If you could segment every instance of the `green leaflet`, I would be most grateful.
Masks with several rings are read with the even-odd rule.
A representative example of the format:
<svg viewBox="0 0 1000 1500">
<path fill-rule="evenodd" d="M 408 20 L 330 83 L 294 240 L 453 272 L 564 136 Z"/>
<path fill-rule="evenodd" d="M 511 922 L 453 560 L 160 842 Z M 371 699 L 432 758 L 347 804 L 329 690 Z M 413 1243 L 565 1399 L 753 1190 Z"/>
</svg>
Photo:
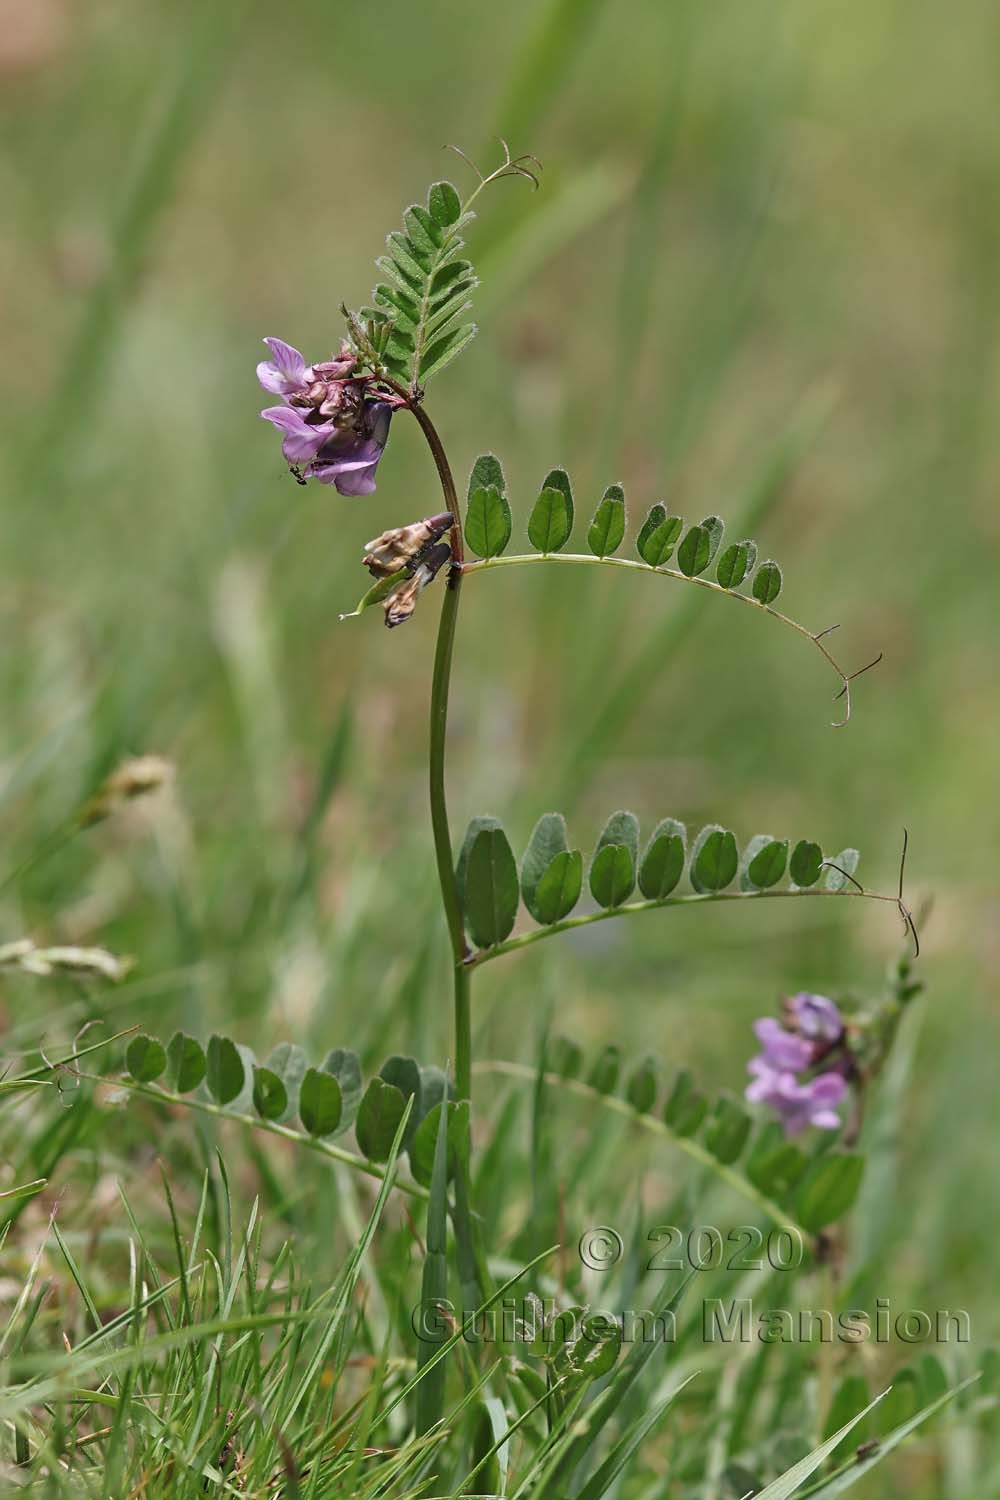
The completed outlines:
<svg viewBox="0 0 1000 1500">
<path fill-rule="evenodd" d="M 569 846 L 565 819 L 561 813 L 544 814 L 535 826 L 522 860 L 520 878 L 522 895 L 526 908 L 536 920 L 543 921 L 536 908 L 536 897 L 540 881 L 557 855 L 568 851 Z"/>
<path fill-rule="evenodd" d="M 629 1104 L 639 1113 L 650 1113 L 655 1106 L 659 1083 L 659 1063 L 655 1057 L 649 1056 L 641 1059 L 626 1081 L 625 1096 Z"/>
<path fill-rule="evenodd" d="M 721 1163 L 728 1165 L 736 1161 L 741 1154 L 749 1137 L 751 1122 L 749 1115 L 735 1101 L 723 1096 L 717 1101 L 711 1118 L 705 1130 L 705 1144 Z"/>
<path fill-rule="evenodd" d="M 608 844 L 599 849 L 591 865 L 589 880 L 591 892 L 598 904 L 606 909 L 618 906 L 627 900 L 635 886 L 635 864 L 629 848 L 622 844 Z"/>
<path fill-rule="evenodd" d="M 650 566 L 655 568 L 663 566 L 673 554 L 676 542 L 683 528 L 683 518 L 676 516 L 671 516 L 659 523 L 644 539 L 640 537 L 639 550 L 643 560 Z"/>
<path fill-rule="evenodd" d="M 341 1092 L 342 1108 L 341 1122 L 337 1134 L 344 1132 L 354 1123 L 362 1096 L 362 1076 L 360 1062 L 356 1053 L 350 1049 L 336 1048 L 329 1052 L 322 1065 L 323 1071 L 331 1074 L 337 1081 Z"/>
<path fill-rule="evenodd" d="M 263 1119 L 271 1121 L 279 1121 L 288 1108 L 288 1095 L 282 1079 L 265 1065 L 253 1068 L 253 1091 L 252 1095 L 254 1108 Z"/>
<path fill-rule="evenodd" d="M 436 225 L 448 228 L 457 221 L 461 215 L 461 202 L 458 192 L 450 182 L 442 181 L 431 186 L 428 195 L 428 206 L 430 214 Z"/>
<path fill-rule="evenodd" d="M 214 1035 L 210 1038 L 206 1051 L 206 1082 L 209 1090 L 216 1102 L 222 1105 L 230 1103 L 237 1098 L 244 1088 L 245 1078 L 244 1062 L 236 1045 L 230 1038 Z"/>
<path fill-rule="evenodd" d="M 500 556 L 508 544 L 512 533 L 512 519 L 509 503 L 496 487 L 477 488 L 470 496 L 467 507 L 464 530 L 466 542 L 471 550 L 483 558 Z"/>
<path fill-rule="evenodd" d="M 786 1140 L 782 1126 L 774 1120 L 766 1125 L 756 1139 L 745 1161 L 744 1170 L 751 1183 L 777 1201 L 783 1200 L 803 1175 L 808 1165 L 808 1157 L 793 1143 Z"/>
<path fill-rule="evenodd" d="M 547 1046 L 546 1059 L 547 1070 L 567 1079 L 578 1078 L 582 1066 L 583 1056 L 582 1049 L 575 1039 L 561 1035 L 552 1037 Z"/>
<path fill-rule="evenodd" d="M 543 488 L 532 510 L 528 524 L 528 537 L 531 545 L 542 554 L 560 551 L 570 536 L 573 521 L 571 502 L 562 488 L 551 485 Z"/>
<path fill-rule="evenodd" d="M 491 487 L 496 488 L 502 495 L 506 495 L 506 481 L 500 460 L 493 453 L 486 453 L 477 458 L 471 470 L 467 493 L 470 498 L 476 489 Z"/>
<path fill-rule="evenodd" d="M 641 527 L 636 539 L 636 548 L 641 559 L 646 560 L 644 549 L 650 538 L 666 519 L 667 515 L 666 507 L 661 503 L 656 503 L 651 508 Z"/>
<path fill-rule="evenodd" d="M 710 565 L 717 553 L 724 534 L 724 521 L 719 515 L 710 515 L 702 520 L 701 525 L 709 537 L 709 551 L 708 564 Z"/>
<path fill-rule="evenodd" d="M 197 1040 L 178 1030 L 167 1044 L 167 1079 L 174 1092 L 182 1094 L 193 1091 L 204 1079 L 206 1068 L 206 1059 L 203 1049 Z"/>
<path fill-rule="evenodd" d="M 141 1034 L 132 1038 L 126 1049 L 125 1060 L 128 1071 L 137 1082 L 146 1083 L 152 1082 L 162 1075 L 167 1066 L 167 1053 L 159 1041 L 145 1034 Z"/>
<path fill-rule="evenodd" d="M 308 1134 L 315 1137 L 325 1137 L 333 1134 L 340 1123 L 342 1114 L 342 1099 L 338 1082 L 332 1074 L 309 1066 L 302 1080 L 299 1096 L 299 1114 L 303 1125 Z"/>
<path fill-rule="evenodd" d="M 747 891 L 768 889 L 776 884 L 784 876 L 788 855 L 788 840 L 775 840 L 770 835 L 760 834 L 753 837 L 748 844 L 740 863 L 740 889 Z"/>
<path fill-rule="evenodd" d="M 274 1117 L 281 1123 L 286 1123 L 299 1113 L 299 1091 L 308 1066 L 308 1061 L 304 1050 L 297 1045 L 285 1042 L 277 1045 L 265 1061 L 265 1068 L 279 1078 L 285 1091 L 286 1103 L 280 1114 Z"/>
<path fill-rule="evenodd" d="M 503 829 L 499 827 L 483 827 L 477 832 L 469 849 L 464 875 L 464 918 L 469 935 L 478 947 L 486 948 L 503 941 L 511 932 L 516 917 L 520 892 L 516 862 Z"/>
<path fill-rule="evenodd" d="M 581 894 L 583 878 L 583 858 L 580 851 L 564 851 L 553 858 L 539 882 L 535 895 L 535 906 L 531 913 L 540 924 L 548 925 L 561 920 L 575 908 Z"/>
<path fill-rule="evenodd" d="M 478 331 L 476 324 L 468 323 L 450 331 L 430 344 L 421 357 L 418 366 L 418 380 L 425 382 L 444 368 L 466 347 Z"/>
<path fill-rule="evenodd" d="M 712 555 L 712 537 L 704 525 L 695 525 L 690 528 L 683 538 L 678 549 L 677 559 L 680 570 L 686 577 L 694 577 L 703 573 L 708 566 Z"/>
<path fill-rule="evenodd" d="M 717 892 L 726 888 L 736 876 L 739 863 L 739 857 L 734 835 L 718 825 L 708 825 L 698 835 L 692 855 L 690 871 L 690 882 L 695 891 L 701 893 Z"/>
<path fill-rule="evenodd" d="M 685 864 L 687 835 L 685 825 L 671 818 L 666 818 L 657 825 L 649 841 L 639 869 L 638 882 L 642 895 L 649 900 L 664 899 L 678 884 Z"/>
<path fill-rule="evenodd" d="M 721 586 L 727 589 L 735 589 L 745 580 L 752 566 L 748 543 L 744 541 L 729 544 L 722 553 L 719 559 L 716 576 Z"/>
<path fill-rule="evenodd" d="M 479 832 L 484 829 L 503 829 L 500 820 L 491 815 L 477 815 L 469 821 L 456 865 L 456 878 L 460 895 L 464 902 L 465 885 L 468 862 L 472 847 Z"/>
<path fill-rule="evenodd" d="M 561 492 L 566 502 L 566 510 L 570 529 L 571 531 L 575 515 L 574 503 L 571 483 L 567 470 L 557 467 L 549 471 L 542 483 L 541 490 L 555 489 Z"/>
<path fill-rule="evenodd" d="M 506 496 L 506 483 L 500 460 L 494 454 L 483 454 L 475 461 L 469 479 L 465 525 L 465 536 L 470 548 L 484 558 L 500 555 L 510 540 L 512 526 L 510 506 Z"/>
<path fill-rule="evenodd" d="M 618 485 L 611 485 L 606 490 L 588 530 L 588 545 L 594 556 L 603 557 L 612 555 L 622 543 L 625 530 L 625 498 L 623 489 Z"/>
<path fill-rule="evenodd" d="M 379 1076 L 387 1083 L 398 1089 L 404 1100 L 413 1099 L 413 1104 L 404 1135 L 404 1149 L 408 1150 L 412 1142 L 423 1113 L 422 1104 L 422 1083 L 420 1066 L 414 1057 L 393 1055 L 385 1061 L 379 1071 Z"/>
<path fill-rule="evenodd" d="M 814 886 L 819 879 L 823 864 L 822 850 L 817 843 L 801 839 L 794 847 L 789 862 L 789 875 L 793 884 L 802 889 Z"/>
<path fill-rule="evenodd" d="M 612 1094 L 620 1076 L 622 1057 L 621 1049 L 617 1044 L 609 1043 L 598 1055 L 586 1080 L 590 1087 L 602 1094 Z"/>
<path fill-rule="evenodd" d="M 639 823 L 635 815 L 628 811 L 620 810 L 611 814 L 604 826 L 595 849 L 595 854 L 608 845 L 624 845 L 629 851 L 633 865 L 638 863 Z"/>
<path fill-rule="evenodd" d="M 368 1159 L 375 1162 L 387 1161 L 405 1111 L 405 1101 L 399 1090 L 379 1077 L 371 1078 L 360 1104 L 355 1124 L 355 1132 L 359 1148 Z"/>
<path fill-rule="evenodd" d="M 757 569 L 752 582 L 752 593 L 754 598 L 764 605 L 771 605 L 780 594 L 783 582 L 781 570 L 777 563 L 770 559 L 761 563 Z"/>
</svg>

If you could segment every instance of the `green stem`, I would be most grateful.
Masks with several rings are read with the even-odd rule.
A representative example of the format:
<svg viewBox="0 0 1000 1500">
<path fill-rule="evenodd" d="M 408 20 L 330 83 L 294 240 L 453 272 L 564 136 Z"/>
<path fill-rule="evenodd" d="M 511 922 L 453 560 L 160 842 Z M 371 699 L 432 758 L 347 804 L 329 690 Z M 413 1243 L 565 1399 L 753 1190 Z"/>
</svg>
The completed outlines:
<svg viewBox="0 0 1000 1500">
<path fill-rule="evenodd" d="M 488 949 L 479 950 L 465 960 L 466 968 L 473 968 L 502 955 L 531 945 L 556 934 L 613 918 L 671 907 L 701 905 L 722 901 L 758 901 L 772 899 L 805 899 L 815 897 L 865 899 L 886 902 L 898 908 L 897 897 L 872 892 L 849 890 L 836 891 L 808 889 L 804 890 L 778 890 L 711 892 L 689 894 L 635 902 L 567 918 L 513 937 Z"/>
<path fill-rule="evenodd" d="M 455 1082 L 457 1099 L 471 1099 L 471 983 L 466 962 L 470 955 L 466 942 L 446 803 L 445 762 L 450 681 L 464 558 L 458 497 L 451 469 L 441 439 L 422 405 L 393 380 L 384 381 L 403 399 L 420 427 L 435 463 L 446 508 L 455 519 L 450 535 L 452 561 L 442 602 L 434 660 L 430 702 L 429 781 L 431 819 L 438 876 L 454 966 Z"/>
<path fill-rule="evenodd" d="M 454 967 L 455 1049 L 454 1061 L 456 1090 L 458 1100 L 471 1098 L 471 1030 L 469 973 L 466 963 L 469 953 L 465 939 L 446 801 L 445 780 L 445 753 L 450 677 L 460 588 L 449 581 L 442 603 L 431 688 L 429 776 L 431 818 L 439 883 L 451 945 Z"/>
</svg>

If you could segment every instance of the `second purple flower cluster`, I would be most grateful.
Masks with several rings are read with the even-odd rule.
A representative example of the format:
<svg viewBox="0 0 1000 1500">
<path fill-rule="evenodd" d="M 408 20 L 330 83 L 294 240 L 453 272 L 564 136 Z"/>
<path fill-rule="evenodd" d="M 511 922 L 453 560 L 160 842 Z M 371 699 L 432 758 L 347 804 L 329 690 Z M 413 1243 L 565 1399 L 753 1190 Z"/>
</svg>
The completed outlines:
<svg viewBox="0 0 1000 1500">
<path fill-rule="evenodd" d="M 847 1092 L 844 1053 L 833 1059 L 844 1036 L 844 1021 L 836 1004 L 825 996 L 801 993 L 785 1001 L 786 1024 L 770 1016 L 756 1020 L 753 1028 L 763 1050 L 747 1064 L 753 1077 L 745 1091 L 746 1099 L 772 1107 L 788 1135 L 798 1135 L 810 1125 L 823 1129 L 836 1129 L 842 1124 L 836 1110 Z M 826 1069 L 820 1066 L 827 1058 L 832 1062 Z"/>
<path fill-rule="evenodd" d="M 266 408 L 260 415 L 283 432 L 282 454 L 297 475 L 302 464 L 304 477 L 334 485 L 343 496 L 367 495 L 374 491 L 376 469 L 387 440 L 394 401 L 384 396 L 376 398 L 367 395 L 368 378 L 355 374 L 355 357 L 346 344 L 336 359 L 308 366 L 299 350 L 274 337 L 264 340 L 273 358 L 257 365 L 257 377 L 264 390 L 281 397 L 285 404 Z"/>
</svg>

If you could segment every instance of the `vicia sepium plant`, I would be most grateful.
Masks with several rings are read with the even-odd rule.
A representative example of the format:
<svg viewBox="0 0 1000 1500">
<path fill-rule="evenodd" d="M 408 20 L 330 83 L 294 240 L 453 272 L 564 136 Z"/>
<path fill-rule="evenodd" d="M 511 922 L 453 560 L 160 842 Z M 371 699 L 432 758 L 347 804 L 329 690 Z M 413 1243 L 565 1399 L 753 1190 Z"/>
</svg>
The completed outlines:
<svg viewBox="0 0 1000 1500">
<path fill-rule="evenodd" d="M 502 465 L 492 454 L 478 459 L 469 480 L 464 516 L 445 447 L 426 405 L 425 385 L 465 349 L 477 330 L 467 318 L 477 280 L 462 240 L 483 189 L 502 178 L 520 176 L 538 186 L 538 163 L 531 157 L 513 158 L 505 147 L 504 162 L 464 199 L 450 182 L 437 182 L 388 237 L 370 307 L 345 312 L 347 334 L 333 358 L 313 364 L 282 339 L 267 338 L 271 358 L 258 366 L 260 384 L 283 401 L 261 413 L 283 433 L 282 450 L 297 481 L 318 480 L 349 496 L 369 495 L 394 416 L 406 413 L 418 422 L 438 472 L 443 510 L 384 531 L 367 544 L 362 561 L 375 580 L 351 615 L 380 602 L 390 628 L 409 620 L 423 591 L 443 574 L 439 631 L 430 692 L 430 808 L 441 894 L 454 960 L 455 1016 L 454 1064 L 458 1099 L 471 1095 L 470 986 L 476 967 L 562 931 L 613 917 L 684 904 L 821 896 L 831 899 L 865 897 L 894 903 L 913 930 L 902 896 L 873 895 L 857 882 L 858 851 L 849 848 L 828 859 L 816 843 L 756 835 L 741 850 L 733 833 L 718 824 L 705 827 L 689 842 L 686 826 L 671 816 L 658 823 L 642 847 L 638 822 L 630 812 L 612 813 L 588 859 L 572 844 L 562 815 L 546 814 L 535 829 L 519 867 L 502 826 L 491 816 L 472 820 L 457 860 L 445 799 L 445 748 L 451 663 L 462 589 L 470 581 L 516 565 L 611 566 L 699 587 L 764 614 L 809 641 L 838 676 L 844 709 L 838 728 L 850 718 L 852 673 L 842 669 L 824 642 L 831 630 L 813 631 L 775 608 L 784 581 L 778 562 L 761 558 L 752 538 L 724 542 L 724 520 L 713 513 L 690 525 L 659 503 L 652 504 L 635 537 L 635 558 L 620 555 L 627 532 L 626 497 L 620 484 L 609 484 L 585 530 L 586 551 L 567 551 L 577 516 L 568 472 L 555 467 L 544 478 L 527 520 L 528 552 L 508 553 L 514 526 Z M 828 1124 L 847 1086 L 843 1069 L 827 1081 L 797 1084 L 792 1068 L 782 1119 Z M 515 932 L 521 902 L 536 925 Z M 774 1102 L 781 1096 L 776 1083 L 769 1094 L 760 1075 L 756 1093 Z M 792 1085 L 806 1091 L 798 1114 L 791 1109 Z M 590 909 L 575 913 L 587 887 Z"/>
</svg>

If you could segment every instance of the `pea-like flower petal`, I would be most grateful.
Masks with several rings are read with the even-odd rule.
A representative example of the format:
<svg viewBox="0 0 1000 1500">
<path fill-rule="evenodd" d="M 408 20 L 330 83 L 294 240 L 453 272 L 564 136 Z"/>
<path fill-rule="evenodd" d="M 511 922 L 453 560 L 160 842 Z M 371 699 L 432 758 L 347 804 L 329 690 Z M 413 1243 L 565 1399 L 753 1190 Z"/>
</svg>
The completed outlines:
<svg viewBox="0 0 1000 1500">
<path fill-rule="evenodd" d="M 286 396 L 300 391 L 309 384 L 313 377 L 312 367 L 306 365 L 303 355 L 292 346 L 277 338 L 270 337 L 263 340 L 272 352 L 272 360 L 259 363 L 257 367 L 257 377 L 263 388 L 273 394 Z"/>
</svg>

